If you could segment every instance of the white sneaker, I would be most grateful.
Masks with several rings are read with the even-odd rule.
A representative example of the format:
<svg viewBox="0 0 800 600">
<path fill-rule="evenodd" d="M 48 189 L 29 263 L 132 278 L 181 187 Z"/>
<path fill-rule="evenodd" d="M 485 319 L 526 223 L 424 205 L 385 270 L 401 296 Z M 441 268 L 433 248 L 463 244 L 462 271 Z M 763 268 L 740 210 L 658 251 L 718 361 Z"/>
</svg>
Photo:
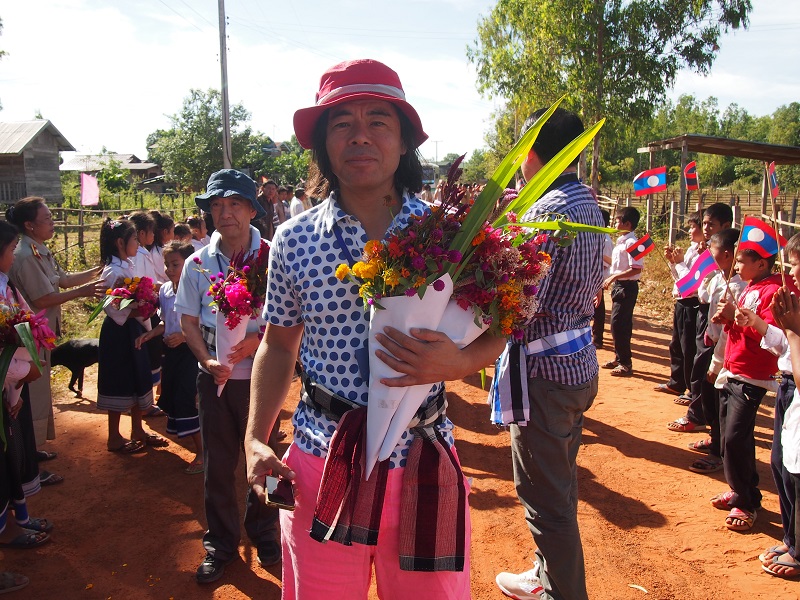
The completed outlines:
<svg viewBox="0 0 800 600">
<path fill-rule="evenodd" d="M 538 576 L 538 566 L 530 570 L 520 574 L 516 574 L 507 572 L 501 572 L 496 577 L 496 583 L 502 592 L 507 596 L 516 600 L 541 600 L 544 589 Z"/>
</svg>

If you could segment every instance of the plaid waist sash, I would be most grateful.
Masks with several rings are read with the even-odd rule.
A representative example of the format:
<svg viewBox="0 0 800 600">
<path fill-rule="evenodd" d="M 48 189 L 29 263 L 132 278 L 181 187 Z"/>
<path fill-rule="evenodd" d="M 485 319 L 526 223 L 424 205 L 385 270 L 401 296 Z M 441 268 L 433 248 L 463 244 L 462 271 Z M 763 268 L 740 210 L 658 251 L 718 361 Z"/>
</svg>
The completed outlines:
<svg viewBox="0 0 800 600">
<path fill-rule="evenodd" d="M 435 399 L 416 413 L 409 426 L 415 434 L 404 468 L 400 510 L 399 553 L 400 569 L 410 571 L 463 571 L 465 556 L 466 518 L 466 492 L 463 474 L 453 452 L 443 441 L 435 426 L 442 421 L 447 405 L 443 390 Z M 310 533 L 312 538 L 321 542 L 333 541 L 347 545 L 354 544 L 377 545 L 382 510 L 389 468 L 389 460 L 379 462 L 368 480 L 363 479 L 367 408 L 356 404 L 311 381 L 307 375 L 303 374 L 303 401 L 339 421 L 327 454 Z"/>
<path fill-rule="evenodd" d="M 202 338 L 205 343 L 207 348 L 210 353 L 216 356 L 216 347 L 215 343 L 216 337 L 216 327 L 208 327 L 201 324 L 200 329 Z"/>
<path fill-rule="evenodd" d="M 527 357 L 566 356 L 579 352 L 592 342 L 592 327 L 583 328 L 555 333 L 533 341 L 524 346 L 520 344 L 509 343 L 496 362 L 494 379 L 487 401 L 491 409 L 491 421 L 498 425 L 507 425 L 513 423 L 527 423 L 530 419 L 530 406 L 528 392 Z"/>
</svg>

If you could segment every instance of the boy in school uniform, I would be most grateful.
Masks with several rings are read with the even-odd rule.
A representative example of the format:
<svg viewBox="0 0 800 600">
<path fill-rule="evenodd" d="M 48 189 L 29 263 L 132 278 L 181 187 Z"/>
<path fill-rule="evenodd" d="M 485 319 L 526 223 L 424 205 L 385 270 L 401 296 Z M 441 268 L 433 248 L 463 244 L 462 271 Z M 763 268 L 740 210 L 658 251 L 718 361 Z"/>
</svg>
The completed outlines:
<svg viewBox="0 0 800 600">
<path fill-rule="evenodd" d="M 725 521 L 726 527 L 734 531 L 746 531 L 752 528 L 761 504 L 762 495 L 758 487 L 759 478 L 756 469 L 754 431 L 756 414 L 766 391 L 777 391 L 777 384 L 772 377 L 778 369 L 777 357 L 760 346 L 762 336 L 748 323 L 752 319 L 740 309 L 747 309 L 767 323 L 775 325 L 775 321 L 769 308 L 773 296 L 781 287 L 781 276 L 771 274 L 777 255 L 763 257 L 753 249 L 740 249 L 736 256 L 736 269 L 743 281 L 749 282 L 736 304 L 728 300 L 719 306 L 715 318 L 724 321 L 728 339 L 726 346 L 724 363 L 715 384 L 720 391 L 720 425 L 722 454 L 725 476 L 731 490 L 713 496 L 711 503 L 716 508 L 730 510 Z"/>
<path fill-rule="evenodd" d="M 615 219 L 615 226 L 618 230 L 627 232 L 617 238 L 612 254 L 610 274 L 603 283 L 603 289 L 611 289 L 612 306 L 610 327 L 615 348 L 615 359 L 604 364 L 602 368 L 611 369 L 611 376 L 630 376 L 632 372 L 631 343 L 633 324 L 633 313 L 639 289 L 638 283 L 643 266 L 643 259 L 634 259 L 627 250 L 637 242 L 637 237 L 634 231 L 639 224 L 640 214 L 636 208 L 626 206 Z"/>
</svg>

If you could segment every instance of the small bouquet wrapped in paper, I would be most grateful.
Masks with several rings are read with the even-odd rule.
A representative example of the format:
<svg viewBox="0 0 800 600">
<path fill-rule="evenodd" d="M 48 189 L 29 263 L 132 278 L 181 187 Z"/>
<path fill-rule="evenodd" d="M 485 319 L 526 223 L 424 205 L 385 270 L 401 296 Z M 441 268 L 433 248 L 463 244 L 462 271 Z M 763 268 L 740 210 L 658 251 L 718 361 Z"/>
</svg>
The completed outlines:
<svg viewBox="0 0 800 600">
<path fill-rule="evenodd" d="M 243 251 L 233 256 L 226 273 L 220 272 L 214 275 L 202 268 L 197 269 L 206 275 L 210 284 L 207 294 L 212 297 L 212 305 L 216 320 L 216 334 L 215 341 L 217 361 L 229 368 L 233 366 L 228 358 L 232 348 L 244 340 L 250 319 L 259 315 L 265 301 L 267 273 L 270 246 L 266 241 L 262 239 L 259 251 L 251 253 Z M 226 384 L 218 385 L 217 395 L 220 396 Z M 194 262 L 198 265 L 203 264 L 199 257 L 194 257 Z"/>
<path fill-rule="evenodd" d="M 119 310 L 123 310 L 129 307 L 137 309 L 139 318 L 146 320 L 154 315 L 158 307 L 158 295 L 152 279 L 148 277 L 135 277 L 133 278 L 122 278 L 115 282 L 115 287 L 107 290 L 105 299 L 97 305 L 90 316 L 88 322 L 93 321 L 106 307 L 110 305 Z"/>
</svg>

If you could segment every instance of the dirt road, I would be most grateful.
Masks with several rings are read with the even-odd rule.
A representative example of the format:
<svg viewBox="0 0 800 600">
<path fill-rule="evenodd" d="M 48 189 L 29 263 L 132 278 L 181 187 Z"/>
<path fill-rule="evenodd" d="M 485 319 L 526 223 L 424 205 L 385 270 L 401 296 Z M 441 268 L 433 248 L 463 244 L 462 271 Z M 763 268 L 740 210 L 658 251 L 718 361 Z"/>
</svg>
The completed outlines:
<svg viewBox="0 0 800 600">
<path fill-rule="evenodd" d="M 780 516 L 768 465 L 774 397 L 768 397 L 758 414 L 756 437 L 764 504 L 752 533 L 733 533 L 724 528 L 724 513 L 711 507 L 707 499 L 726 488 L 723 474 L 697 475 L 685 469 L 696 456 L 685 445 L 701 436 L 668 432 L 666 423 L 684 413 L 669 397 L 652 391 L 653 385 L 666 379 L 668 331 L 638 317 L 634 342 L 634 378 L 616 379 L 602 371 L 599 396 L 586 418 L 584 445 L 579 455 L 580 500 L 579 517 L 586 556 L 588 585 L 591 599 L 666 599 L 799 598 L 800 584 L 775 578 L 762 572 L 756 555 L 780 537 Z M 203 554 L 200 539 L 203 530 L 202 477 L 181 472 L 191 453 L 174 441 L 169 447 L 131 456 L 114 455 L 105 450 L 106 417 L 91 401 L 74 399 L 70 393 L 58 392 L 56 420 L 58 439 L 48 447 L 60 456 L 46 466 L 66 477 L 65 484 L 47 488 L 30 500 L 32 515 L 50 517 L 56 524 L 52 542 L 36 550 L 3 552 L 2 569 L 26 573 L 32 580 L 30 587 L 10 597 L 74 599 L 132 599 L 257 598 L 269 600 L 280 598 L 280 568 L 263 570 L 256 564 L 254 549 L 244 544 L 240 550 L 242 561 L 231 565 L 220 583 L 198 587 L 192 575 Z M 508 433 L 489 424 L 484 392 L 477 375 L 449 385 L 450 414 L 457 426 L 458 449 L 466 473 L 474 482 L 470 501 L 473 526 L 472 571 L 473 597 L 481 600 L 502 598 L 493 581 L 499 570 L 521 571 L 530 567 L 533 545 L 513 489 Z M 284 430 L 289 432 L 289 416 L 298 396 L 295 383 L 283 413 Z M 96 370 L 87 371 L 86 396 L 94 400 Z M 164 419 L 148 419 L 151 428 L 163 434 Z M 597 352 L 602 362 L 610 359 L 608 349 Z M 240 478 L 244 497 L 244 468 Z"/>
</svg>

